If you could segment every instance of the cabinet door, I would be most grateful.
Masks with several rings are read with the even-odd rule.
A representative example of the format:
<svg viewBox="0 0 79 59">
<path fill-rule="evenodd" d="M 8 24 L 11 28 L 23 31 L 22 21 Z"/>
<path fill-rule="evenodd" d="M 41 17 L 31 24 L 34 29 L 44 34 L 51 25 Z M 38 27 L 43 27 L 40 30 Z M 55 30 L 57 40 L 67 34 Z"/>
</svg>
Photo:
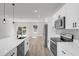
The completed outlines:
<svg viewBox="0 0 79 59">
<path fill-rule="evenodd" d="M 47 42 L 47 46 L 50 51 L 50 39 L 48 39 Z"/>
<path fill-rule="evenodd" d="M 77 29 L 79 29 L 79 4 L 73 4 L 76 5 L 74 7 L 75 11 L 74 9 L 75 18 L 77 21 L 76 20 L 77 24 Z"/>
<path fill-rule="evenodd" d="M 25 40 L 25 55 L 27 51 L 26 52 L 27 46 L 27 40 Z"/>
<path fill-rule="evenodd" d="M 25 41 L 25 55 L 27 53 L 28 45 L 28 43 L 26 39 Z"/>
<path fill-rule="evenodd" d="M 25 41 L 25 56 L 29 48 L 29 39 L 28 37 Z"/>
<path fill-rule="evenodd" d="M 57 56 L 71 56 L 73 55 L 69 52 L 62 48 L 58 48 L 57 51 Z"/>
<path fill-rule="evenodd" d="M 68 45 L 70 44 L 66 42 L 58 42 L 57 45 L 57 56 L 69 56 L 73 55 L 69 52 L 70 50 Z"/>
<path fill-rule="evenodd" d="M 66 13 L 67 13 L 66 20 L 66 29 L 78 29 L 78 20 L 79 14 L 78 16 L 79 9 L 78 11 L 79 8 L 75 7 L 78 5 L 74 4 L 67 4 L 66 8 L 67 6 Z"/>
<path fill-rule="evenodd" d="M 76 56 L 79 56 L 79 47 L 78 42 L 62 42 L 60 43 L 61 42 L 57 43 L 57 54 L 59 55 L 63 55 L 62 52 L 63 51 L 67 53 L 65 54 L 69 56 L 70 55 Z"/>
</svg>

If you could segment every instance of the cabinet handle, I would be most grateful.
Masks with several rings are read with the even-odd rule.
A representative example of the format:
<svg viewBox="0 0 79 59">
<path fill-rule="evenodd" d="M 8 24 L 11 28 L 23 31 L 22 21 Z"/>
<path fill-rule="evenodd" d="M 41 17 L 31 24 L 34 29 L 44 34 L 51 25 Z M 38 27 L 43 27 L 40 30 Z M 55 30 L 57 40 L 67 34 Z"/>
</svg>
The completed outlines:
<svg viewBox="0 0 79 59">
<path fill-rule="evenodd" d="M 66 54 L 63 50 L 62 53 Z"/>
<path fill-rule="evenodd" d="M 77 23 L 75 21 L 73 24 L 73 29 L 75 27 L 76 28 L 77 27 Z"/>
<path fill-rule="evenodd" d="M 78 27 L 76 25 L 78 24 L 75 22 L 75 27 Z"/>
<path fill-rule="evenodd" d="M 28 46 L 28 41 L 27 44 Z"/>
<path fill-rule="evenodd" d="M 12 56 L 16 53 L 14 53 L 10 56 Z"/>
<path fill-rule="evenodd" d="M 48 43 L 50 42 L 48 41 L 47 41 Z"/>
<path fill-rule="evenodd" d="M 73 24 L 73 29 L 74 27 L 74 22 Z"/>
</svg>

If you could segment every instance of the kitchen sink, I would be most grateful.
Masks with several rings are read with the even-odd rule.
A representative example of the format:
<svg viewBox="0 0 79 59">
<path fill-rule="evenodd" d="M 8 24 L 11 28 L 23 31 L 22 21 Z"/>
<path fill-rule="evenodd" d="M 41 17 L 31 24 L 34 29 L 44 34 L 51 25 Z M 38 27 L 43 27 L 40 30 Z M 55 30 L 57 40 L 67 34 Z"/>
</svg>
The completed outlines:
<svg viewBox="0 0 79 59">
<path fill-rule="evenodd" d="M 17 39 L 24 39 L 26 37 L 20 37 Z"/>
</svg>

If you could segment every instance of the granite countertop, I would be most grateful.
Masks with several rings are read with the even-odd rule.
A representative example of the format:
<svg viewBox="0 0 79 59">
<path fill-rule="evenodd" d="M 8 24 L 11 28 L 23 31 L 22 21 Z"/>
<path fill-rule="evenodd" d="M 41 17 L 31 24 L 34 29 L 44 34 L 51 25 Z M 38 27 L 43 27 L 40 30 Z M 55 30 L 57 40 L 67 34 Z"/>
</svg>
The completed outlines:
<svg viewBox="0 0 79 59">
<path fill-rule="evenodd" d="M 54 41 L 55 42 L 64 42 L 58 37 L 51 37 L 50 39 Z"/>
<path fill-rule="evenodd" d="M 4 56 L 5 55 L 10 51 L 15 48 L 25 40 L 29 37 L 23 39 L 19 39 L 12 37 L 7 37 L 9 38 L 0 39 L 0 56 Z"/>
</svg>

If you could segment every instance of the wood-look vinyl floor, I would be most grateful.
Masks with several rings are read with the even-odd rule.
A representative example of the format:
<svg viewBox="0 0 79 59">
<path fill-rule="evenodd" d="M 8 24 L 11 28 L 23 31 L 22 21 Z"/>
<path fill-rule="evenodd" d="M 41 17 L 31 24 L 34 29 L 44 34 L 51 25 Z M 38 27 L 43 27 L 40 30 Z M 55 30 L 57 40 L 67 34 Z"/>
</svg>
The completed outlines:
<svg viewBox="0 0 79 59">
<path fill-rule="evenodd" d="M 44 39 L 42 37 L 38 37 L 36 38 L 32 38 L 29 43 L 30 43 L 28 53 L 27 51 L 27 56 L 49 56 L 50 55 L 49 52 L 48 48 L 45 48 L 44 45 Z"/>
</svg>

